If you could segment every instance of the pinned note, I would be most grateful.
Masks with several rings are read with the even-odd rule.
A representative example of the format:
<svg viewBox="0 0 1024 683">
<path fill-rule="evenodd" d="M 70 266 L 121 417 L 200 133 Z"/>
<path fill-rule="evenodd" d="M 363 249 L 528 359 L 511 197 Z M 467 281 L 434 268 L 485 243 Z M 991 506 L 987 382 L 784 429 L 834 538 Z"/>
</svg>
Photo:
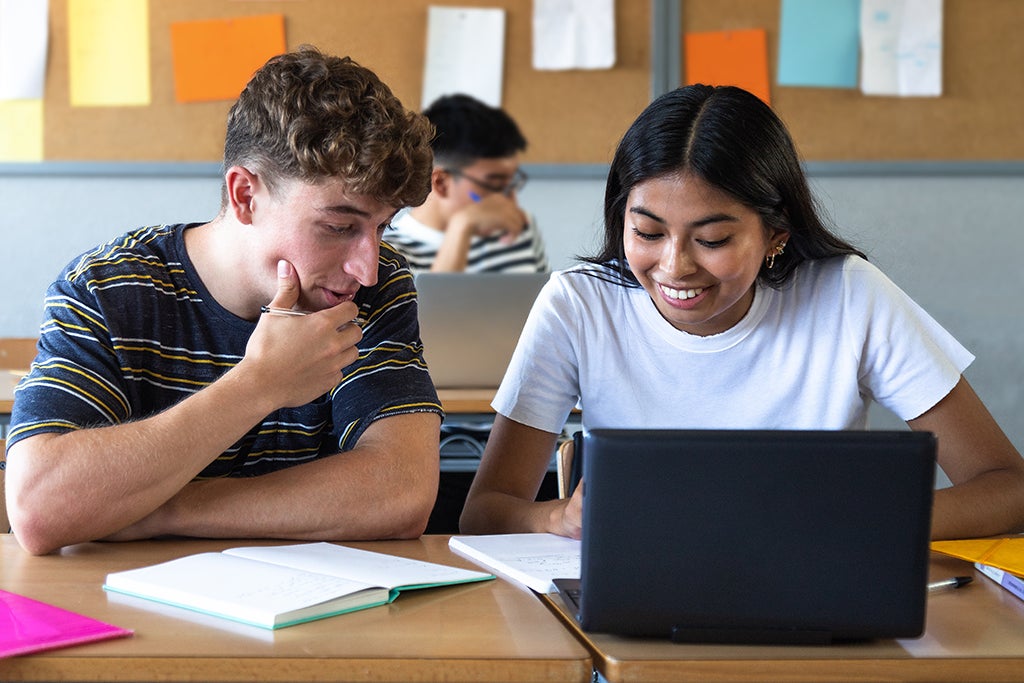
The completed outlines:
<svg viewBox="0 0 1024 683">
<path fill-rule="evenodd" d="M 615 62 L 615 31 L 614 4 L 612 0 L 533 0 L 533 68 L 541 70 L 596 69 L 611 68 Z"/>
<path fill-rule="evenodd" d="M 861 91 L 869 95 L 920 96 L 937 96 L 942 94 L 942 0 L 863 0 L 861 8 Z"/>
<path fill-rule="evenodd" d="M 43 102 L 40 98 L 33 100 L 20 100 L 0 101 L 0 161 L 27 162 L 43 161 Z"/>
<path fill-rule="evenodd" d="M 762 29 L 743 30 L 687 33 L 685 37 L 685 76 L 687 84 L 727 85 L 738 86 L 752 93 L 770 105 L 770 95 L 766 31 Z"/>
<path fill-rule="evenodd" d="M 781 9 L 778 81 L 779 85 L 855 88 L 857 84 L 859 53 L 859 16 L 860 0 L 783 0 Z"/>
<path fill-rule="evenodd" d="M 68 0 L 70 101 L 73 106 L 115 106 L 148 105 L 151 101 L 150 59 L 148 0 Z"/>
<path fill-rule="evenodd" d="M 48 40 L 48 2 L 44 0 L 29 2 L 22 0 L 0 0 L 0 100 L 38 100 L 43 98 Z"/>
<path fill-rule="evenodd" d="M 428 8 L 427 49 L 421 106 L 425 108 L 442 95 L 460 93 L 470 95 L 494 107 L 501 107 L 504 57 L 505 11 L 501 9 L 479 9 L 460 7 L 433 7 Z"/>
<path fill-rule="evenodd" d="M 170 25 L 176 101 L 192 102 L 236 99 L 255 72 L 270 58 L 286 51 L 284 20 L 282 14 L 177 22 Z"/>
</svg>

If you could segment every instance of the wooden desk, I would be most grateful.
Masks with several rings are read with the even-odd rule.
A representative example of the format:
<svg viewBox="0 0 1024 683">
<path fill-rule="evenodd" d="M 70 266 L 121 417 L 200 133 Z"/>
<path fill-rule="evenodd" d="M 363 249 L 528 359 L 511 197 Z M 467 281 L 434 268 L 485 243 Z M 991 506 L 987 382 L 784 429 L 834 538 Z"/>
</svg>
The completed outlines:
<svg viewBox="0 0 1024 683">
<path fill-rule="evenodd" d="M 33 557 L 22 551 L 11 535 L 0 535 L 0 587 L 136 631 L 134 636 L 0 661 L 0 681 L 143 681 L 164 680 L 243 681 L 589 681 L 593 667 L 588 652 L 533 594 L 502 580 L 404 593 L 393 604 L 272 631 L 164 606 L 149 601 L 103 592 L 101 585 L 107 573 L 146 565 L 188 554 L 253 543 L 246 541 L 159 541 L 118 544 L 89 543 L 66 548 L 60 555 Z M 350 544 L 357 547 L 469 568 L 478 568 L 447 550 L 447 536 L 428 536 L 419 540 Z"/>
<path fill-rule="evenodd" d="M 13 407 L 14 393 L 14 389 L 20 379 L 24 376 L 24 372 L 7 369 L 0 369 L 0 414 L 10 414 Z"/>
<path fill-rule="evenodd" d="M 543 599 L 592 652 L 597 670 L 611 683 L 622 681 L 852 681 L 1024 681 L 1024 603 L 977 572 L 966 562 L 934 554 L 931 569 L 931 581 L 956 575 L 975 575 L 975 581 L 962 589 L 928 596 L 926 631 L 920 639 L 894 640 L 827 646 L 752 646 L 677 644 L 666 641 L 622 638 L 603 634 L 582 633 L 556 593 Z M 879 579 L 884 581 L 885 569 L 880 567 Z"/>
<path fill-rule="evenodd" d="M 493 414 L 494 410 L 490 405 L 498 388 L 490 389 L 438 389 L 437 392 L 443 408 L 447 414 Z"/>
</svg>

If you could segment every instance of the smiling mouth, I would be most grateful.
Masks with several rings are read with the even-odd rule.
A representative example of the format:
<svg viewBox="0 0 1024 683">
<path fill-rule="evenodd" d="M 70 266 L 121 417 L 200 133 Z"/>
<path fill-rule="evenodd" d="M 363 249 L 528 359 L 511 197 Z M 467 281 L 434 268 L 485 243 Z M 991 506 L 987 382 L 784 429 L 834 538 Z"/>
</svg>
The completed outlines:
<svg viewBox="0 0 1024 683">
<path fill-rule="evenodd" d="M 685 289 L 674 289 L 658 283 L 659 288 L 664 295 L 671 299 L 678 300 L 686 300 L 694 298 L 704 292 L 705 288 Z"/>
</svg>

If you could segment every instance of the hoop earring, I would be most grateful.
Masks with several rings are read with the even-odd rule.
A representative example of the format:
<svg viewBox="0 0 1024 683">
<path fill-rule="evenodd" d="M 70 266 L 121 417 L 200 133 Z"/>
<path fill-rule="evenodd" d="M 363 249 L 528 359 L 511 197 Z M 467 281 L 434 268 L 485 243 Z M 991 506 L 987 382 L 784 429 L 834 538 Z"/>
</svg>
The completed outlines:
<svg viewBox="0 0 1024 683">
<path fill-rule="evenodd" d="M 776 257 L 783 254 L 786 243 L 785 242 L 777 244 L 774 249 L 766 256 L 765 261 L 767 269 L 773 269 L 775 264 Z"/>
</svg>

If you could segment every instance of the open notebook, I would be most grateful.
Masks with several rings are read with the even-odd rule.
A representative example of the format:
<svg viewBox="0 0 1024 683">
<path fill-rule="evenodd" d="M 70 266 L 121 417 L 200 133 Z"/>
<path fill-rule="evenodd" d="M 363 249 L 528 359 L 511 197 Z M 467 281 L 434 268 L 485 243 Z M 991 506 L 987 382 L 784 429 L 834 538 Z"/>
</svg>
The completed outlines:
<svg viewBox="0 0 1024 683">
<path fill-rule="evenodd" d="M 593 430 L 583 436 L 583 535 L 580 579 L 554 582 L 567 595 L 579 590 L 578 620 L 583 630 L 671 638 L 679 641 L 826 643 L 836 640 L 918 636 L 923 633 L 936 443 L 932 434 L 914 432 Z"/>
<path fill-rule="evenodd" d="M 524 274 L 480 273 L 436 273 L 424 272 L 416 275 L 420 329 L 425 358 L 436 388 L 495 388 L 500 384 L 529 312 L 538 293 L 550 276 L 546 273 Z"/>
</svg>

